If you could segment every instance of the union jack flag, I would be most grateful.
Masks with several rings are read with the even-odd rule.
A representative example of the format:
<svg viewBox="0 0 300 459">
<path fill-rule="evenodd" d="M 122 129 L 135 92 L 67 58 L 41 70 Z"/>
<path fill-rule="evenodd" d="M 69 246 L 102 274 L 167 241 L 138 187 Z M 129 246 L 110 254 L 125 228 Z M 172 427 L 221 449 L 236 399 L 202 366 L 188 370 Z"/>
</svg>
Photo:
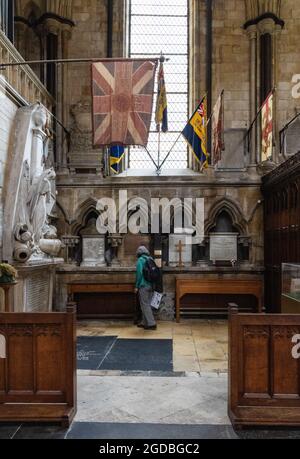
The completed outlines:
<svg viewBox="0 0 300 459">
<path fill-rule="evenodd" d="M 133 60 L 125 59 L 121 60 L 100 61 L 92 65 L 93 93 L 93 121 L 94 145 L 100 147 L 112 145 L 118 145 L 127 146 L 134 145 L 147 146 L 152 114 L 155 74 L 157 61 Z"/>
</svg>

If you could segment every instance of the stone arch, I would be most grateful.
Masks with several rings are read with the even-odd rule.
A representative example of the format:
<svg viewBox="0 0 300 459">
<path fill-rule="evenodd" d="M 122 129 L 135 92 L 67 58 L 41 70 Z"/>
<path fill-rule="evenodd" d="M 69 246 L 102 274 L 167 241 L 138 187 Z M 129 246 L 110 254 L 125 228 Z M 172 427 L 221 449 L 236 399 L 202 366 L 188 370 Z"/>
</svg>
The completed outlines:
<svg viewBox="0 0 300 459">
<path fill-rule="evenodd" d="M 93 211 L 96 215 L 98 212 L 96 208 L 97 204 L 96 200 L 92 198 L 89 198 L 81 204 L 79 206 L 74 218 L 72 226 L 71 225 L 72 234 L 76 235 L 79 234 L 80 230 L 84 228 L 86 225 L 90 215 Z"/>
<path fill-rule="evenodd" d="M 241 236 L 248 236 L 248 225 L 246 220 L 243 214 L 242 210 L 237 203 L 230 199 L 226 198 L 220 200 L 214 204 L 210 211 L 207 219 L 205 222 L 205 234 L 208 234 L 212 231 L 216 224 L 217 219 L 220 214 L 225 211 L 231 218 L 233 226 L 237 228 Z"/>
</svg>

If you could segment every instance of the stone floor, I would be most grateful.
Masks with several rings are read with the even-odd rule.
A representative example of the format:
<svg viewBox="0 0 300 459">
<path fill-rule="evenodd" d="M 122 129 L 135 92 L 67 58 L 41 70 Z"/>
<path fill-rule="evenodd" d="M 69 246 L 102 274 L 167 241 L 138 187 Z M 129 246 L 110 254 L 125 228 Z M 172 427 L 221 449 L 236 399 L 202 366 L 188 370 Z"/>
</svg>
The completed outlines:
<svg viewBox="0 0 300 459">
<path fill-rule="evenodd" d="M 201 373 L 214 372 L 227 372 L 228 344 L 228 325 L 226 320 L 182 320 L 179 324 L 172 322 L 159 322 L 157 331 L 146 331 L 133 326 L 131 323 L 102 321 L 103 322 L 85 321 L 79 323 L 77 332 L 78 336 L 116 336 L 120 339 L 173 339 L 173 366 L 175 372 L 197 372 Z"/>
</svg>

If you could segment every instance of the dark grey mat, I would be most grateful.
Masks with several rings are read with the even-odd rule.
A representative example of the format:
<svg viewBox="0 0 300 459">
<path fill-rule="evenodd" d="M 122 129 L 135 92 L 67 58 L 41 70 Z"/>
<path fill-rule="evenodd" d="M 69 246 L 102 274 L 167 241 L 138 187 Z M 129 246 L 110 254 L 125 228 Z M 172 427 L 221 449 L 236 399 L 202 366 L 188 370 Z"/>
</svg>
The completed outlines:
<svg viewBox="0 0 300 459">
<path fill-rule="evenodd" d="M 116 440 L 133 439 L 162 439 L 167 440 L 176 439 L 234 439 L 238 438 L 231 426 L 209 425 L 178 425 L 156 424 L 127 424 L 105 423 L 86 423 L 74 423 L 66 438 L 69 439 L 112 439 Z"/>
<path fill-rule="evenodd" d="M 118 337 L 106 336 L 101 337 L 77 337 L 77 368 L 83 370 L 97 370 L 101 364 L 103 360 L 112 347 L 117 338 Z"/>
<path fill-rule="evenodd" d="M 133 371 L 148 371 L 171 372 L 173 371 L 173 345 L 172 340 L 144 339 L 118 339 L 107 356 L 99 367 L 99 370 L 110 370 Z"/>
<path fill-rule="evenodd" d="M 20 428 L 21 426 L 21 424 L 6 424 L 0 423 L 0 440 L 12 439 Z"/>
<path fill-rule="evenodd" d="M 52 440 L 61 440 L 65 439 L 68 429 L 63 428 L 59 425 L 37 424 L 23 424 L 17 432 L 13 438 L 13 439 L 20 440 L 26 439 L 39 440 L 45 439 Z"/>
</svg>

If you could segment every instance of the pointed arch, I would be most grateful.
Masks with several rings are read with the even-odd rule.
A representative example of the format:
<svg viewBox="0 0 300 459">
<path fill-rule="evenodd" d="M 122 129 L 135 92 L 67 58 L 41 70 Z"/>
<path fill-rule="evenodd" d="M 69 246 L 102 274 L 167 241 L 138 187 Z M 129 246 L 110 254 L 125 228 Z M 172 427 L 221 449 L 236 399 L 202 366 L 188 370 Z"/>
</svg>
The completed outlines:
<svg viewBox="0 0 300 459">
<path fill-rule="evenodd" d="M 222 198 L 214 204 L 210 210 L 207 220 L 205 222 L 205 234 L 209 234 L 215 226 L 218 217 L 221 213 L 225 211 L 231 218 L 234 227 L 238 229 L 241 236 L 248 236 L 248 225 L 242 210 L 238 204 L 232 200 L 228 198 Z"/>
<path fill-rule="evenodd" d="M 90 198 L 87 199 L 87 200 L 80 204 L 75 215 L 71 229 L 72 229 L 72 234 L 76 235 L 79 234 L 80 230 L 84 228 L 86 225 L 90 215 L 93 211 L 95 214 L 99 214 L 96 208 L 97 204 L 97 203 L 96 199 Z"/>
</svg>

